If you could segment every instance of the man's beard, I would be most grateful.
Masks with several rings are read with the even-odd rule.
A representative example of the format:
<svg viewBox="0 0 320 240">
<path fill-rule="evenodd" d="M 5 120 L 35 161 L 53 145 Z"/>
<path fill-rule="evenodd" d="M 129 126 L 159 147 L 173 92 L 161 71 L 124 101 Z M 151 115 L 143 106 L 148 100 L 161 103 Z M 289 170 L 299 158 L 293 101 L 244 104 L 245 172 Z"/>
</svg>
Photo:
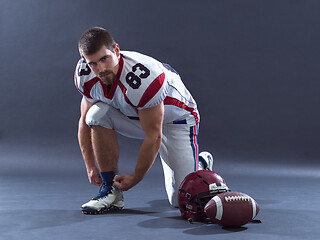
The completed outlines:
<svg viewBox="0 0 320 240">
<path fill-rule="evenodd" d="M 115 74 L 111 71 L 104 71 L 106 72 L 99 73 L 99 77 L 102 82 L 107 85 L 109 85 L 113 83 L 116 79 L 116 74 Z M 104 76 L 106 75 L 108 74 L 108 76 Z"/>
</svg>

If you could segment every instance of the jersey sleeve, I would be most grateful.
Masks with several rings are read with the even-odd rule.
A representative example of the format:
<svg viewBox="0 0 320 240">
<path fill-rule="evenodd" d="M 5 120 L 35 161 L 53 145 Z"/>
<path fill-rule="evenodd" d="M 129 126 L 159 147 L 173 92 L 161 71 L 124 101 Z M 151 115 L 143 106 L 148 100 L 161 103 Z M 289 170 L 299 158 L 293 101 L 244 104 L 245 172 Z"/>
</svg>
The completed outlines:
<svg viewBox="0 0 320 240">
<path fill-rule="evenodd" d="M 149 108 L 153 107 L 161 103 L 165 98 L 167 94 L 167 85 L 165 72 L 159 66 L 157 62 L 151 62 L 145 63 L 138 63 L 133 66 L 131 70 L 126 73 L 124 84 L 125 88 L 127 89 L 126 96 L 131 103 L 138 109 L 142 109 Z"/>
<path fill-rule="evenodd" d="M 78 91 L 90 102 L 94 102 L 98 101 L 94 99 L 91 95 L 91 91 L 92 87 L 96 84 L 98 80 L 94 73 L 92 73 L 90 68 L 89 67 L 83 59 L 80 59 L 77 64 L 75 71 L 74 78 L 75 85 Z"/>
</svg>

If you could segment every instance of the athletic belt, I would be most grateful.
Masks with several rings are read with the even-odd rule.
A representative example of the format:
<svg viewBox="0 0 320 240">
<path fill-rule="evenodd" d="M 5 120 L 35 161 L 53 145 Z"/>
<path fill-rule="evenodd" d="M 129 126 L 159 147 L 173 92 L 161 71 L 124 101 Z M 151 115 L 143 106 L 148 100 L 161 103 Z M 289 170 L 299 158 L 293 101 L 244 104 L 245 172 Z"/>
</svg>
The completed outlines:
<svg viewBox="0 0 320 240">
<path fill-rule="evenodd" d="M 187 120 L 185 119 L 181 120 L 174 121 L 171 123 L 175 124 L 187 124 Z M 126 116 L 130 119 L 133 120 L 139 120 L 139 117 Z"/>
</svg>

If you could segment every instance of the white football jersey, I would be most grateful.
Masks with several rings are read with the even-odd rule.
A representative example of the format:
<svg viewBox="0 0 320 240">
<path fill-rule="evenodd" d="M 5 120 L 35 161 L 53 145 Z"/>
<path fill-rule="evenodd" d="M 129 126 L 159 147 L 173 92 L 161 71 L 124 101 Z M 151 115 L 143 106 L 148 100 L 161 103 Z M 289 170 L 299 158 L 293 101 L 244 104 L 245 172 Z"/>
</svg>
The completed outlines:
<svg viewBox="0 0 320 240">
<path fill-rule="evenodd" d="M 188 124 L 194 125 L 199 122 L 200 118 L 196 103 L 190 93 L 186 88 L 177 72 L 167 64 L 164 64 L 150 57 L 136 52 L 126 51 L 121 51 L 118 71 L 116 80 L 109 86 L 105 85 L 90 69 L 83 59 L 80 59 L 75 70 L 75 83 L 78 90 L 88 101 L 93 102 L 101 101 L 106 103 L 121 111 L 125 115 L 131 118 L 138 118 L 138 109 L 143 109 L 153 107 L 164 101 L 164 123 L 169 123 L 186 120 Z"/>
</svg>

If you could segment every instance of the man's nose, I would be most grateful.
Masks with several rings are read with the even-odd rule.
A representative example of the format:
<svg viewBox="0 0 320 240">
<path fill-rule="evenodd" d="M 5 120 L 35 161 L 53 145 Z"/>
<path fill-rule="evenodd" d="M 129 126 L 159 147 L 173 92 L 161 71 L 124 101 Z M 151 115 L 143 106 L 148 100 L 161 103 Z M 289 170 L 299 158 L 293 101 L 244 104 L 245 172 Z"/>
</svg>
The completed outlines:
<svg viewBox="0 0 320 240">
<path fill-rule="evenodd" d="M 101 62 L 99 62 L 98 61 L 97 66 L 99 73 L 102 72 L 104 72 L 106 69 L 105 65 Z"/>
</svg>

